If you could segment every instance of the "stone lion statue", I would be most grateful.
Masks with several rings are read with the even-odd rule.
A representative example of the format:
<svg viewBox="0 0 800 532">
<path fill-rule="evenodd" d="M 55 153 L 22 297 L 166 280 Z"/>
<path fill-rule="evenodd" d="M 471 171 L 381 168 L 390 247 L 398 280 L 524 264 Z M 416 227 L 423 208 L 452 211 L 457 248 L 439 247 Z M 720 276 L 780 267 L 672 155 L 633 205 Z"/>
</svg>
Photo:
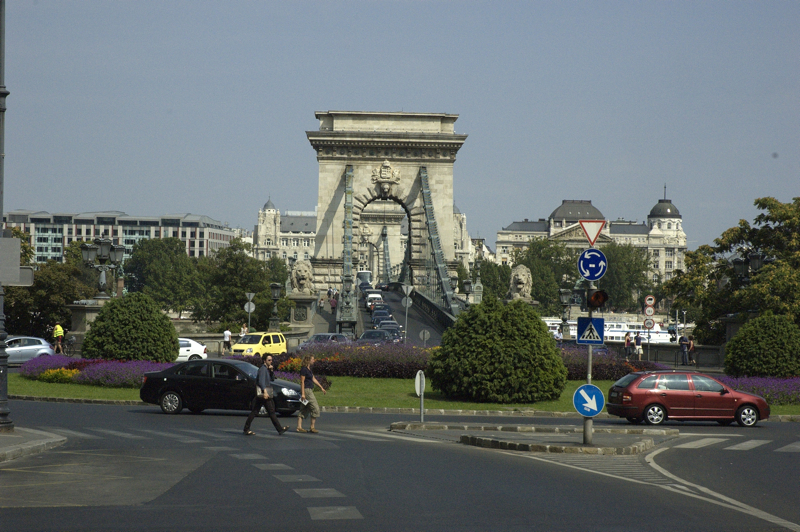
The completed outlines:
<svg viewBox="0 0 800 532">
<path fill-rule="evenodd" d="M 309 260 L 298 260 L 295 264 L 291 272 L 291 281 L 293 292 L 303 294 L 312 295 L 316 294 L 313 279 L 313 268 Z"/>
<path fill-rule="evenodd" d="M 509 291 L 505 299 L 511 300 L 518 299 L 529 300 L 531 299 L 532 277 L 530 270 L 527 266 L 521 264 L 515 266 L 512 270 Z"/>
</svg>

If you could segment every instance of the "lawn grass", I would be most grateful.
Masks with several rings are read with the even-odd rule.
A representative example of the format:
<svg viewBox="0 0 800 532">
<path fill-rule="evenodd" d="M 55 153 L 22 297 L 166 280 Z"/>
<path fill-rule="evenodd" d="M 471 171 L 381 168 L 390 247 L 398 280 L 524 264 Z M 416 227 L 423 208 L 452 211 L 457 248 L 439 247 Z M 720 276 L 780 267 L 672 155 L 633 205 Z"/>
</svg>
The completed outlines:
<svg viewBox="0 0 800 532">
<path fill-rule="evenodd" d="M 329 377 L 332 385 L 328 393 L 324 395 L 318 391 L 316 395 L 321 406 L 336 406 L 394 408 L 419 408 L 420 401 L 414 390 L 414 379 L 378 379 L 347 377 Z M 11 372 L 8 376 L 8 394 L 15 395 L 41 397 L 139 401 L 139 389 L 111 388 L 85 385 L 46 383 L 27 379 Z M 509 404 L 481 403 L 449 399 L 430 389 L 430 383 L 424 397 L 425 409 L 468 410 L 535 410 L 559 412 L 574 412 L 572 399 L 576 389 L 584 383 L 583 381 L 569 381 L 558 400 L 535 403 Z M 771 415 L 800 415 L 800 405 L 771 406 Z M 606 394 L 613 381 L 592 381 Z"/>
</svg>

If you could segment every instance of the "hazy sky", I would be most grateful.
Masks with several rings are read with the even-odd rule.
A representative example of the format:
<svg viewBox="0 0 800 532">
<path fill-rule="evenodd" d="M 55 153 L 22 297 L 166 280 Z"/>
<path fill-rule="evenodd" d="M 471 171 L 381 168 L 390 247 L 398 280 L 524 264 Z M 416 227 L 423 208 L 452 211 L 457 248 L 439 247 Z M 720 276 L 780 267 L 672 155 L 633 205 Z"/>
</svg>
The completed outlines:
<svg viewBox="0 0 800 532">
<path fill-rule="evenodd" d="M 315 110 L 443 112 L 457 114 L 456 132 L 469 134 L 455 164 L 455 202 L 467 216 L 470 235 L 485 237 L 493 247 L 497 231 L 516 220 L 545 218 L 565 199 L 589 199 L 609 219 L 644 220 L 665 189 L 681 213 L 691 249 L 710 242 L 742 218 L 753 221 L 756 197 L 771 196 L 788 203 L 800 190 L 800 2 L 655 2 L 428 2 L 86 1 L 6 0 L 6 78 L 5 211 L 28 209 L 55 212 L 118 210 L 141 216 L 183 212 L 202 214 L 251 230 L 269 196 L 280 210 L 314 210 L 317 194 L 317 161 L 304 133 L 319 128 Z"/>
</svg>

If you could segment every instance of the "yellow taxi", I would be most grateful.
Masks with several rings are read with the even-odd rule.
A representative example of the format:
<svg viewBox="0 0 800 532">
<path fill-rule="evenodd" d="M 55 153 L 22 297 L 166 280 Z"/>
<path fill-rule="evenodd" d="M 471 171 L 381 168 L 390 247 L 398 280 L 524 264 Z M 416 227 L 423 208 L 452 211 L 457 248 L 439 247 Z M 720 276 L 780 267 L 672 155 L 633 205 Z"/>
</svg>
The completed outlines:
<svg viewBox="0 0 800 532">
<path fill-rule="evenodd" d="M 233 347 L 233 353 L 237 355 L 254 356 L 262 356 L 265 354 L 284 354 L 288 351 L 285 336 L 278 332 L 255 332 L 247 334 L 238 341 Z"/>
</svg>

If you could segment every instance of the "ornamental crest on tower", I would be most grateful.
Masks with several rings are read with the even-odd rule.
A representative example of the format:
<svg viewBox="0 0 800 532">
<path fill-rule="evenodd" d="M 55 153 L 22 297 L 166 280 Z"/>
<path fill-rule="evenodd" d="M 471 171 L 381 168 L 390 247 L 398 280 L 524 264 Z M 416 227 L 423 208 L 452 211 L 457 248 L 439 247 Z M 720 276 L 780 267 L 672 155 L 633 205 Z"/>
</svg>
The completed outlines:
<svg viewBox="0 0 800 532">
<path fill-rule="evenodd" d="M 379 169 L 373 169 L 372 174 L 372 182 L 380 186 L 381 197 L 385 198 L 390 194 L 392 185 L 399 184 L 400 180 L 400 170 L 393 170 L 387 159 L 385 160 Z"/>
</svg>

